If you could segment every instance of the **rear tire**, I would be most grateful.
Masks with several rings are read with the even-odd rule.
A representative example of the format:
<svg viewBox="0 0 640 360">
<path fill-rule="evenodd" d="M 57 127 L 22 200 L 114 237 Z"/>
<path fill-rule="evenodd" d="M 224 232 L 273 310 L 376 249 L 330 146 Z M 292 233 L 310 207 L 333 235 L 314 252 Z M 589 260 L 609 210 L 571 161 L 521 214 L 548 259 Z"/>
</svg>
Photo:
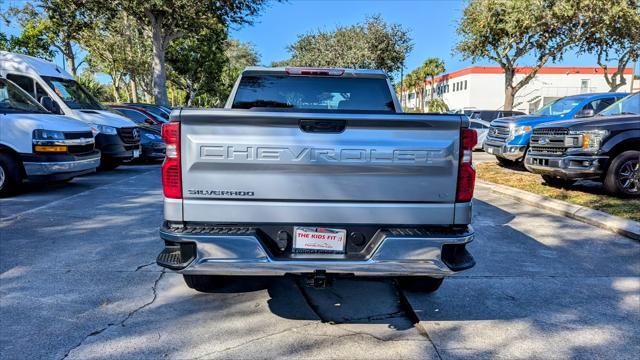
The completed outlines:
<svg viewBox="0 0 640 360">
<path fill-rule="evenodd" d="M 183 275 L 184 280 L 187 286 L 190 288 L 200 292 L 209 293 L 214 292 L 224 286 L 224 276 L 200 275 Z"/>
<path fill-rule="evenodd" d="M 577 180 L 570 179 L 566 179 L 549 175 L 542 175 L 542 177 L 545 183 L 550 186 L 554 187 L 563 188 L 568 188 L 573 185 L 576 181 Z"/>
<path fill-rule="evenodd" d="M 440 287 L 443 282 L 444 278 L 437 278 L 422 276 L 407 276 L 395 278 L 401 288 L 410 291 L 416 292 L 431 293 L 436 291 Z"/>
<path fill-rule="evenodd" d="M 13 157 L 9 155 L 4 153 L 0 153 L 0 197 L 6 197 L 15 194 L 19 188 L 22 178 L 22 173 L 20 167 Z"/>
<path fill-rule="evenodd" d="M 626 197 L 636 197 L 640 196 L 640 151 L 630 150 L 622 153 L 615 157 L 608 169 L 603 184 L 605 189 L 609 194 Z"/>
</svg>

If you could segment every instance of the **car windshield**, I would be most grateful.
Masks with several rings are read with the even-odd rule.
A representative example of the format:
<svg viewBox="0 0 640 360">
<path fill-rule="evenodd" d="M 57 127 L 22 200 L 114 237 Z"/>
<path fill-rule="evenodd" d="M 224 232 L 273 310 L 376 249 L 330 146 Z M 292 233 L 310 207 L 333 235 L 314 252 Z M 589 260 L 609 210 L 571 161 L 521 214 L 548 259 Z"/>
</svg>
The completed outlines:
<svg viewBox="0 0 640 360">
<path fill-rule="evenodd" d="M 49 113 L 46 109 L 39 104 L 24 91 L 16 85 L 5 79 L 0 79 L 0 112 L 5 113 Z"/>
<path fill-rule="evenodd" d="M 611 105 L 602 111 L 599 115 L 600 116 L 625 115 L 630 114 L 636 115 L 640 115 L 640 92 L 632 94 Z"/>
<path fill-rule="evenodd" d="M 386 79 L 380 78 L 362 78 L 307 76 L 265 75 L 248 75 L 242 77 L 233 102 L 233 108 L 247 109 L 256 108 L 272 108 L 338 111 L 394 112 L 395 108 Z"/>
<path fill-rule="evenodd" d="M 558 116 L 567 114 L 583 101 L 586 97 L 565 97 L 557 100 L 545 106 L 533 113 L 533 115 L 537 115 Z"/>
<path fill-rule="evenodd" d="M 47 83 L 64 102 L 69 108 L 74 109 L 106 110 L 103 106 L 88 92 L 78 83 L 74 80 L 51 77 L 42 77 Z"/>
</svg>

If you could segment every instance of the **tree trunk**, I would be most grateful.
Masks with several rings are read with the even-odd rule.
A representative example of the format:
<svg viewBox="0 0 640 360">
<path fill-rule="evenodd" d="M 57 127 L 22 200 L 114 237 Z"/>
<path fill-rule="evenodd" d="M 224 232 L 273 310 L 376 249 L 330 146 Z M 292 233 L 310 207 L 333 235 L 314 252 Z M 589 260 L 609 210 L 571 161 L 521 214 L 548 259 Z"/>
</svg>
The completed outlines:
<svg viewBox="0 0 640 360">
<path fill-rule="evenodd" d="M 131 96 L 132 102 L 137 103 L 138 101 L 137 86 L 136 82 L 135 77 L 131 77 L 130 80 L 131 92 Z"/>
<path fill-rule="evenodd" d="M 118 82 L 116 77 L 112 76 L 111 75 L 113 88 L 114 95 L 114 99 L 116 103 L 118 103 L 120 102 L 118 90 L 119 87 Z"/>
<path fill-rule="evenodd" d="M 152 37 L 153 57 L 152 63 L 153 71 L 153 94 L 157 105 L 169 106 L 166 85 L 165 51 L 165 47 L 160 20 L 162 20 L 151 14 Z"/>
<path fill-rule="evenodd" d="M 514 104 L 515 90 L 513 85 L 513 81 L 515 73 L 515 69 L 505 69 L 505 96 L 503 110 L 508 111 L 512 110 Z"/>
<path fill-rule="evenodd" d="M 71 75 L 75 77 L 77 75 L 76 73 L 75 54 L 74 56 L 72 45 L 70 41 L 68 41 L 64 43 L 64 47 L 63 56 L 64 54 L 67 69 L 66 69 Z"/>
</svg>

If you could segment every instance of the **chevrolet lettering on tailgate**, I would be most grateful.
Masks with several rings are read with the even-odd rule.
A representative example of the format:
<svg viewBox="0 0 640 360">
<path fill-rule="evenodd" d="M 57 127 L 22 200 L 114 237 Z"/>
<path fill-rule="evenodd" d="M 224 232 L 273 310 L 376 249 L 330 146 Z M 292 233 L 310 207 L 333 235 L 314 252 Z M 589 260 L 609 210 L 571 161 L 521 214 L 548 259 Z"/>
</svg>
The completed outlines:
<svg viewBox="0 0 640 360">
<path fill-rule="evenodd" d="M 438 150 L 383 149 L 361 148 L 326 148 L 255 146 L 248 145 L 204 145 L 200 147 L 201 160 L 244 162 L 253 161 L 264 161 L 288 163 L 330 163 L 343 162 L 352 163 L 356 162 L 367 163 L 383 163 L 424 164 L 434 165 L 435 161 L 444 159 L 444 151 Z"/>
</svg>

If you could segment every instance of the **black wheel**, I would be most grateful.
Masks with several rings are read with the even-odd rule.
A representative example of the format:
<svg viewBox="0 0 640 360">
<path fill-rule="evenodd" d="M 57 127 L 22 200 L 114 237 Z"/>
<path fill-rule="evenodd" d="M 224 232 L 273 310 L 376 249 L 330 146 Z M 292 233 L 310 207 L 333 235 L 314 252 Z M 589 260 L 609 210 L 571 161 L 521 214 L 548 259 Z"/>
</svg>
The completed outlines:
<svg viewBox="0 0 640 360">
<path fill-rule="evenodd" d="M 508 168 L 516 168 L 522 166 L 522 161 L 505 159 L 505 158 L 496 157 L 497 160 L 500 166 Z"/>
<path fill-rule="evenodd" d="M 223 276 L 199 275 L 183 275 L 184 280 L 187 286 L 197 291 L 207 293 L 214 292 L 224 286 Z"/>
<path fill-rule="evenodd" d="M 112 170 L 118 167 L 122 163 L 118 160 L 117 160 L 109 158 L 101 158 L 100 165 L 98 169 L 98 170 L 105 171 Z"/>
<path fill-rule="evenodd" d="M 566 179 L 550 175 L 542 175 L 542 177 L 545 183 L 550 186 L 555 187 L 563 188 L 567 188 L 574 184 L 576 180 L 570 179 Z"/>
<path fill-rule="evenodd" d="M 407 276 L 395 278 L 397 281 L 400 287 L 406 290 L 410 291 L 428 293 L 434 292 L 440 287 L 443 282 L 444 278 L 437 278 L 421 276 Z"/>
<path fill-rule="evenodd" d="M 22 179 L 22 173 L 19 164 L 15 161 L 13 157 L 4 153 L 0 153 L 0 197 L 4 197 L 9 196 L 15 193 L 18 189 Z"/>
<path fill-rule="evenodd" d="M 636 197 L 640 196 L 640 151 L 630 150 L 622 153 L 615 157 L 608 169 L 604 181 L 604 187 L 607 192 L 614 195 L 629 197 Z"/>
</svg>

